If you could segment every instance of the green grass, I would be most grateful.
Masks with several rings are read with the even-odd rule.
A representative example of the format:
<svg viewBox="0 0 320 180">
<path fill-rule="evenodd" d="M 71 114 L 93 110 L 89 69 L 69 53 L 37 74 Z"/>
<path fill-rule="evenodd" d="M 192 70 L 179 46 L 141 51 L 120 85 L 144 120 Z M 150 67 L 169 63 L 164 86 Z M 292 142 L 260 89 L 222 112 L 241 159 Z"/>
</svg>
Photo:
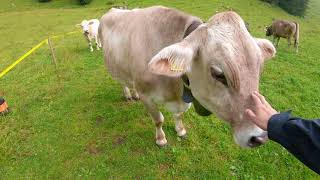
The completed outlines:
<svg viewBox="0 0 320 180">
<path fill-rule="evenodd" d="M 188 139 L 182 140 L 176 137 L 172 116 L 164 110 L 166 119 L 164 127 L 170 146 L 160 150 L 154 143 L 154 125 L 140 102 L 124 102 L 121 87 L 105 70 L 101 52 L 90 53 L 83 37 L 80 33 L 53 40 L 58 61 L 58 70 L 51 62 L 50 52 L 47 46 L 43 46 L 0 80 L 0 95 L 5 97 L 13 111 L 9 116 L 0 117 L 0 179 L 72 179 L 76 178 L 87 179 L 127 178 L 186 179 L 302 179 L 316 179 L 317 175 L 307 168 L 278 144 L 271 142 L 259 148 L 248 150 L 239 148 L 233 141 L 229 125 L 213 116 L 205 118 L 197 116 L 192 109 L 185 114 L 185 122 L 188 132 Z M 220 1 L 190 0 L 186 1 L 158 0 L 137 1 L 129 0 L 129 8 L 142 7 L 159 4 L 177 8 L 198 16 L 206 20 L 217 11 L 233 8 L 250 24 L 253 36 L 264 37 L 263 27 L 271 22 L 272 18 L 282 18 L 299 21 L 301 28 L 300 54 L 295 54 L 293 49 L 287 50 L 285 40 L 281 40 L 276 58 L 266 63 L 260 86 L 261 90 L 277 110 L 292 109 L 295 115 L 311 118 L 320 117 L 320 111 L 319 34 L 319 1 L 313 0 L 310 11 L 305 19 L 290 16 L 280 9 L 256 0 L 240 0 Z M 39 4 L 34 0 L 11 0 L 15 5 L 0 1 L 0 42 L 0 71 L 47 36 L 76 30 L 75 25 L 85 18 L 98 18 L 109 8 L 105 1 L 93 0 L 92 4 L 84 7 L 74 4 L 72 0 L 67 1 L 57 0 L 50 3 Z"/>
</svg>

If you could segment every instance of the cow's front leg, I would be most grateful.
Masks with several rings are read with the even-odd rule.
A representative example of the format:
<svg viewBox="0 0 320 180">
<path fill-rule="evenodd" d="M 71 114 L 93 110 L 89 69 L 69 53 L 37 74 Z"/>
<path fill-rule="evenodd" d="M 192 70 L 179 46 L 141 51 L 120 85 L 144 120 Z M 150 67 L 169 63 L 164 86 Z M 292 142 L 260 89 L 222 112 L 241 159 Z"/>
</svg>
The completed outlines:
<svg viewBox="0 0 320 180">
<path fill-rule="evenodd" d="M 84 36 L 87 41 L 88 42 L 90 51 L 93 52 L 92 43 L 91 44 L 91 39 L 88 34 L 84 33 Z"/>
<path fill-rule="evenodd" d="M 272 41 L 274 46 L 276 46 L 275 41 L 276 41 L 276 37 L 274 36 L 273 35 L 273 40 Z"/>
<path fill-rule="evenodd" d="M 100 37 L 99 39 L 98 37 L 99 47 L 102 48 L 102 45 Z"/>
<path fill-rule="evenodd" d="M 164 131 L 163 132 L 162 126 L 164 122 L 164 118 L 162 114 L 158 109 L 155 104 L 152 100 L 142 95 L 140 97 L 146 108 L 148 112 L 149 112 L 153 119 L 156 127 L 156 144 L 161 147 L 164 147 L 167 143 L 167 142 Z"/>
<path fill-rule="evenodd" d="M 288 40 L 288 49 L 291 45 L 291 36 L 289 36 L 287 40 Z"/>
<path fill-rule="evenodd" d="M 185 137 L 187 133 L 182 121 L 183 117 L 182 119 L 183 115 L 183 112 L 179 113 L 174 114 L 175 124 L 175 129 L 177 133 L 178 136 L 181 137 Z"/>
<path fill-rule="evenodd" d="M 93 52 L 93 49 L 91 41 L 89 41 L 89 46 L 90 52 Z"/>
<path fill-rule="evenodd" d="M 276 49 L 277 48 L 278 48 L 280 37 L 277 37 Z"/>
<path fill-rule="evenodd" d="M 183 124 L 183 113 L 187 111 L 190 108 L 191 104 L 192 103 L 186 103 L 180 100 L 176 100 L 176 101 L 167 102 L 165 105 L 168 110 L 169 111 L 173 113 L 173 116 L 175 120 L 175 129 L 177 133 L 177 136 L 181 137 L 185 137 L 187 133 L 187 132 Z"/>
<path fill-rule="evenodd" d="M 99 46 L 100 48 L 100 44 L 99 41 L 97 37 L 95 37 L 96 46 L 97 50 L 100 50 Z"/>
</svg>

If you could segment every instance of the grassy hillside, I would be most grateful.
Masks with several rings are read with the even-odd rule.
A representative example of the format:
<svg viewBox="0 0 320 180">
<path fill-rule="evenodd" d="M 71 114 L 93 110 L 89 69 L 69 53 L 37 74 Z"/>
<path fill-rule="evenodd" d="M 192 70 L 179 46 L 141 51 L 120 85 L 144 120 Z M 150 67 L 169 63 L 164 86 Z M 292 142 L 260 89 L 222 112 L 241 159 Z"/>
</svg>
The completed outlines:
<svg viewBox="0 0 320 180">
<path fill-rule="evenodd" d="M 164 149 L 159 149 L 154 142 L 154 125 L 140 102 L 124 102 L 120 85 L 105 71 L 101 52 L 95 51 L 91 54 L 83 37 L 80 33 L 53 40 L 58 61 L 57 71 L 52 64 L 48 46 L 43 46 L 0 80 L 0 95 L 5 97 L 14 112 L 8 116 L 0 118 L 0 179 L 56 179 L 93 178 L 97 179 L 116 178 L 141 178 L 192 179 L 196 178 L 207 179 L 227 178 L 242 179 L 316 179 L 317 175 L 308 169 L 278 144 L 271 142 L 259 148 L 248 150 L 239 148 L 233 141 L 229 126 L 213 115 L 206 118 L 197 116 L 192 109 L 185 114 L 184 121 L 188 131 L 188 139 L 182 140 L 176 137 L 172 116 L 164 110 L 165 120 L 164 128 L 170 145 Z M 264 37 L 263 27 L 271 23 L 272 18 L 281 18 L 299 21 L 301 28 L 300 54 L 295 54 L 293 49 L 286 49 L 286 40 L 281 40 L 276 58 L 266 63 L 260 86 L 260 90 L 277 109 L 283 111 L 291 108 L 295 115 L 311 118 L 320 117 L 320 85 L 319 58 L 320 26 L 318 22 L 319 16 L 319 2 L 312 0 L 312 7 L 306 19 L 297 18 L 287 14 L 279 8 L 254 0 L 207 1 L 203 0 L 174 1 L 169 0 L 129 0 L 128 4 L 130 8 L 154 5 L 163 5 L 177 8 L 198 16 L 206 20 L 217 12 L 232 8 L 250 23 L 252 34 L 257 37 Z M 93 0 L 92 4 L 84 7 L 74 4 L 72 0 L 57 0 L 50 3 L 39 4 L 34 0 L 10 0 L 4 2 L 0 0 L 0 71 L 43 39 L 50 35 L 73 31 L 77 29 L 75 25 L 83 19 L 100 17 L 110 6 L 104 1 Z"/>
</svg>

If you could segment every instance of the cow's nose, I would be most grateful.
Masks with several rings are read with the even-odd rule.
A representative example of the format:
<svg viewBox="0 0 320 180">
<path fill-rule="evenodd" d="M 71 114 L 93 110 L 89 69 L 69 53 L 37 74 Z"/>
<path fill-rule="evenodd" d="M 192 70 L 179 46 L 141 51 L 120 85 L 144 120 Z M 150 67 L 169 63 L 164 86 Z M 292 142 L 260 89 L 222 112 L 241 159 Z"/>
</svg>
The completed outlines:
<svg viewBox="0 0 320 180">
<path fill-rule="evenodd" d="M 264 136 L 253 136 L 249 139 L 248 146 L 252 148 L 255 147 L 257 147 L 263 144 L 267 141 L 268 138 L 267 135 L 262 135 Z"/>
</svg>

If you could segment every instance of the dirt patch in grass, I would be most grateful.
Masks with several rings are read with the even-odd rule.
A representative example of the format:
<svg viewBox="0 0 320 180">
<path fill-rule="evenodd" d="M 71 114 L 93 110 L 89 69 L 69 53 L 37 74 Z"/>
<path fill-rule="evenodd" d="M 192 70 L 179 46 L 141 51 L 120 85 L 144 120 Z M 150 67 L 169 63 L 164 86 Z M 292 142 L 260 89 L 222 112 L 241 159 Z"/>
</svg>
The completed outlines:
<svg viewBox="0 0 320 180">
<path fill-rule="evenodd" d="M 131 148 L 132 155 L 137 156 L 145 155 L 146 153 L 146 149 L 141 147 L 133 147 L 135 148 Z"/>
<path fill-rule="evenodd" d="M 100 154 L 101 153 L 101 149 L 97 146 L 96 142 L 90 142 L 88 145 L 87 143 L 86 150 L 89 154 L 96 155 Z"/>
<path fill-rule="evenodd" d="M 118 135 L 113 138 L 113 143 L 112 144 L 114 148 L 119 146 L 125 143 L 126 142 L 126 138 L 127 137 Z"/>
<path fill-rule="evenodd" d="M 171 168 L 171 165 L 167 163 L 163 163 L 159 164 L 159 169 L 161 172 L 165 172 L 166 171 L 170 168 Z"/>
<path fill-rule="evenodd" d="M 105 119 L 101 116 L 97 116 L 96 119 L 96 125 L 98 125 L 98 126 L 102 124 L 103 123 Z"/>
</svg>

